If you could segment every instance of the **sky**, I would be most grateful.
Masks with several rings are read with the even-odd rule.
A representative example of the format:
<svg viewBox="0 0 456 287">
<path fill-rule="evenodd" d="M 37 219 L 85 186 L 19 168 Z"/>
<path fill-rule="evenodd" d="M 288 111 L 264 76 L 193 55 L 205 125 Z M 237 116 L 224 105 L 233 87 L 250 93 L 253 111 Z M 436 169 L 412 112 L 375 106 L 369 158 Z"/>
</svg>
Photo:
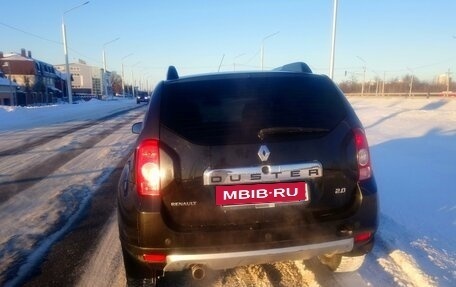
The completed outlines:
<svg viewBox="0 0 456 287">
<path fill-rule="evenodd" d="M 264 43 L 264 69 L 277 67 L 287 63 L 302 61 L 308 63 L 315 73 L 329 74 L 333 15 L 333 0 L 289 0 L 283 1 L 261 0 L 242 0 L 220 1 L 198 0 L 187 1 L 143 0 L 122 1 L 92 0 L 87 4 L 68 12 L 63 13 L 81 4 L 86 0 L 33 0 L 11 1 L 1 0 L 0 37 L 0 52 L 20 52 L 21 48 L 32 51 L 33 57 L 54 64 L 64 64 L 61 24 L 63 15 L 67 30 L 70 63 L 81 59 L 94 66 L 102 67 L 102 52 L 104 47 L 108 70 L 117 71 L 120 75 L 123 62 L 126 81 L 131 81 L 131 77 L 156 83 L 164 78 L 169 65 L 175 65 L 180 75 L 221 71 L 261 69 L 260 49 Z M 339 82 L 355 78 L 362 82 L 364 66 L 367 80 L 377 77 L 389 80 L 411 73 L 420 79 L 432 81 L 437 75 L 456 71 L 456 1 L 452 0 L 384 0 L 380 1 L 338 0 L 334 81 Z"/>
</svg>

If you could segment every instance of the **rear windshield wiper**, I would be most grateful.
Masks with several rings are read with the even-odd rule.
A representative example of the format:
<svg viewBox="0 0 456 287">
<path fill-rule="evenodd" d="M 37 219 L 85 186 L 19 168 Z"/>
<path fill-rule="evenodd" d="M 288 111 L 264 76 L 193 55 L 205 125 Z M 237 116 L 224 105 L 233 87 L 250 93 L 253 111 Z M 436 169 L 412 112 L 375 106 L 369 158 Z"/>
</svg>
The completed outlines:
<svg viewBox="0 0 456 287">
<path fill-rule="evenodd" d="M 274 127 L 272 128 L 265 128 L 258 131 L 258 136 L 262 141 L 266 136 L 273 135 L 280 135 L 299 134 L 304 134 L 317 133 L 328 132 L 329 130 L 330 129 L 320 128 L 315 128 L 293 127 Z"/>
</svg>

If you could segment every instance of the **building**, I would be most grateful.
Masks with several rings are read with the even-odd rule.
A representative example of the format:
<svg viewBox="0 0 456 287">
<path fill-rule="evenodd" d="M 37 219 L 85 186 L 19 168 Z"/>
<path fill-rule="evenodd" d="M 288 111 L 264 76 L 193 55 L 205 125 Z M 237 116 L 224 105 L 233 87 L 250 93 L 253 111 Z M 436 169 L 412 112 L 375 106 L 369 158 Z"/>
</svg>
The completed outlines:
<svg viewBox="0 0 456 287">
<path fill-rule="evenodd" d="M 80 94 L 93 94 L 92 89 L 93 91 L 92 76 L 92 67 L 87 65 L 84 61 L 81 60 L 77 63 L 73 63 L 69 64 L 70 71 L 72 78 L 72 92 L 75 94 L 79 93 Z M 65 64 L 61 65 L 55 65 L 56 70 L 60 72 L 65 73 L 66 71 Z"/>
<path fill-rule="evenodd" d="M 61 86 L 56 86 L 62 79 L 61 75 L 57 73 L 52 65 L 36 59 L 32 57 L 31 51 L 26 52 L 26 49 L 21 49 L 21 53 L 11 53 L 7 54 L 0 51 L 0 64 L 2 73 L 6 75 L 15 83 L 20 87 L 14 101 L 10 101 L 10 105 L 27 105 L 49 103 L 55 102 L 59 98 L 63 97 Z"/>
<path fill-rule="evenodd" d="M 5 77 L 3 73 L 0 73 L 0 105 L 4 105 L 9 106 L 15 105 L 15 104 L 17 100 L 17 93 L 16 93 L 18 86 L 17 84 Z"/>
<path fill-rule="evenodd" d="M 80 60 L 76 63 L 70 63 L 69 66 L 70 72 L 72 76 L 72 90 L 74 94 L 85 95 L 98 96 L 100 97 L 105 94 L 103 85 L 102 80 L 104 78 L 107 85 L 108 94 L 112 94 L 112 88 L 107 79 L 110 79 L 112 73 L 108 72 L 104 73 L 104 77 L 103 76 L 103 69 L 93 66 L 87 65 L 86 61 Z M 60 72 L 65 72 L 66 70 L 65 63 L 60 65 L 53 66 Z"/>
<path fill-rule="evenodd" d="M 102 84 L 101 78 L 102 79 L 103 70 L 100 68 L 96 67 L 92 67 L 92 90 L 93 94 L 98 95 L 103 95 Z"/>
</svg>

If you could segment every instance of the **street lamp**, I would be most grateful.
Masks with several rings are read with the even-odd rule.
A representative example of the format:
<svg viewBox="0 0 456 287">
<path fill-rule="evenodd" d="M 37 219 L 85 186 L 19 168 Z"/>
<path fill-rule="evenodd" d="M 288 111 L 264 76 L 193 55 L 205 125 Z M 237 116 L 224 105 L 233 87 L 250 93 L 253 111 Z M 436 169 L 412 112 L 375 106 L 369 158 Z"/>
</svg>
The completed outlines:
<svg viewBox="0 0 456 287">
<path fill-rule="evenodd" d="M 376 71 L 372 71 L 375 75 L 375 79 L 374 77 L 376 84 L 376 86 L 375 95 L 378 96 L 379 85 L 379 81 L 380 77 L 379 75 Z"/>
<path fill-rule="evenodd" d="M 64 47 L 65 63 L 65 67 L 67 74 L 67 91 L 69 99 L 69 103 L 72 104 L 72 94 L 71 79 L 71 75 L 69 67 L 68 53 L 67 42 L 66 32 L 66 28 L 64 20 L 64 15 L 76 9 L 89 3 L 91 1 L 87 1 L 83 3 L 74 7 L 63 12 L 62 17 L 62 25 L 63 43 Z"/>
<path fill-rule="evenodd" d="M 361 93 L 362 97 L 364 93 L 364 89 L 366 77 L 366 61 L 362 58 L 358 56 L 355 56 L 364 63 L 363 68 L 363 81 L 362 86 Z"/>
<path fill-rule="evenodd" d="M 264 64 L 264 44 L 265 40 L 274 36 L 278 34 L 281 31 L 278 31 L 276 32 L 266 36 L 262 39 L 261 50 L 261 69 L 263 72 Z"/>
<path fill-rule="evenodd" d="M 103 69 L 104 69 L 102 77 L 103 78 L 102 80 L 104 88 L 104 93 L 107 98 L 108 95 L 108 85 L 105 81 L 105 75 L 107 71 L 106 60 L 105 52 L 105 48 L 107 45 L 112 43 L 120 39 L 120 37 L 118 37 L 114 39 L 103 44 L 102 56 L 103 64 Z"/>
<path fill-rule="evenodd" d="M 336 3 L 339 1 L 335 0 L 334 1 L 333 17 L 332 36 L 332 44 L 330 62 L 330 78 L 333 79 L 334 71 L 335 51 L 336 30 L 337 14 L 337 8 L 338 4 Z"/>
<path fill-rule="evenodd" d="M 412 95 L 413 82 L 414 78 L 413 71 L 411 69 L 407 67 L 407 68 L 411 73 L 411 77 L 409 87 L 409 97 L 413 96 Z"/>
<path fill-rule="evenodd" d="M 139 82 L 139 89 L 142 91 L 146 90 L 147 92 L 147 87 L 146 83 L 147 81 L 147 77 L 146 77 L 149 73 L 150 72 L 145 72 L 147 73 L 143 73 L 140 77 Z"/>
<path fill-rule="evenodd" d="M 132 95 L 134 99 L 135 97 L 135 85 L 134 87 L 135 81 L 134 83 L 133 68 L 137 65 L 141 63 L 140 61 L 131 66 L 131 79 Z"/>
<path fill-rule="evenodd" d="M 124 97 L 125 95 L 125 82 L 124 71 L 124 67 L 123 60 L 128 57 L 134 54 L 132 53 L 128 54 L 128 55 L 121 58 L 121 65 L 122 81 L 122 93 Z"/>
<path fill-rule="evenodd" d="M 448 70 L 446 74 L 446 85 L 447 87 L 446 92 L 446 96 L 449 96 L 450 86 L 450 79 L 451 71 L 449 67 Z"/>
</svg>

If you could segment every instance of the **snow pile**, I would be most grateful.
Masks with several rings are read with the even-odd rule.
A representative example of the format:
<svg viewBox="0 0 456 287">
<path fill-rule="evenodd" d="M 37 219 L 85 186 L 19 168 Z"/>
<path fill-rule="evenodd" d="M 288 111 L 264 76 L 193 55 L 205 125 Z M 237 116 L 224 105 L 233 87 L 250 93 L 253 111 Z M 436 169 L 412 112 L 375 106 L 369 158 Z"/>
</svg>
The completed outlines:
<svg viewBox="0 0 456 287">
<path fill-rule="evenodd" d="M 96 119 L 108 114 L 126 109 L 136 105 L 136 99 L 131 99 L 115 98 L 114 100 L 106 101 L 102 101 L 95 99 L 88 101 L 81 101 L 76 104 L 59 104 L 40 106 L 22 107 L 0 106 L 0 131 L 23 129 L 27 129 L 37 127 L 42 127 L 53 124 L 79 120 L 79 121 Z"/>
</svg>

